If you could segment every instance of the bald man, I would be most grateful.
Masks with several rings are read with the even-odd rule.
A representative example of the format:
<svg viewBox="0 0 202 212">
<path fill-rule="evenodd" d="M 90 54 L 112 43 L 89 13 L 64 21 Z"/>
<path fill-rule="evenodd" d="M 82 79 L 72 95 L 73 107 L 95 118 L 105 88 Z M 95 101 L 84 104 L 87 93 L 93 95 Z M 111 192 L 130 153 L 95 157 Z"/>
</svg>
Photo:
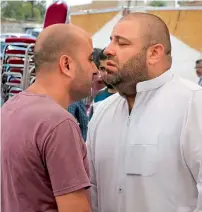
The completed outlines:
<svg viewBox="0 0 202 212">
<path fill-rule="evenodd" d="M 90 163 L 93 212 L 202 212 L 202 112 L 201 108 L 202 102 L 202 88 L 177 76 L 170 70 L 171 64 L 171 46 L 169 32 L 165 23 L 159 17 L 145 13 L 133 13 L 121 19 L 114 27 L 111 36 L 111 41 L 105 52 L 108 58 L 104 80 L 118 90 L 118 93 L 108 98 L 97 107 L 89 125 L 89 129 L 87 141 Z"/>
<path fill-rule="evenodd" d="M 90 212 L 88 189 L 90 187 L 89 174 L 89 170 L 87 158 L 87 151 L 80 132 L 79 127 L 75 119 L 66 110 L 69 104 L 87 96 L 90 94 L 93 74 L 97 73 L 96 67 L 93 61 L 93 51 L 92 42 L 90 36 L 81 29 L 73 25 L 57 24 L 44 29 L 40 34 L 36 42 L 34 54 L 35 58 L 36 74 L 36 82 L 26 90 L 15 96 L 4 104 L 2 108 L 2 164 L 1 169 L 2 176 L 1 180 L 2 190 L 2 211 L 9 212 Z"/>
</svg>

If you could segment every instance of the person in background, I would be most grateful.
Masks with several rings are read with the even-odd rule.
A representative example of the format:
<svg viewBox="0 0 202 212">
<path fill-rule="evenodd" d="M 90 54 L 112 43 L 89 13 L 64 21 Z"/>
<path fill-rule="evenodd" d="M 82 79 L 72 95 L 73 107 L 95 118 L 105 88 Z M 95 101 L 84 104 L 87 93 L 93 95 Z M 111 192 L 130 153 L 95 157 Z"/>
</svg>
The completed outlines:
<svg viewBox="0 0 202 212">
<path fill-rule="evenodd" d="M 83 141 L 86 141 L 88 125 L 89 118 L 88 118 L 85 105 L 84 104 L 83 100 L 79 100 L 79 101 L 72 103 L 68 108 L 68 112 L 72 114 L 77 121 L 79 125 L 83 139 L 85 140 Z"/>
<path fill-rule="evenodd" d="M 100 74 L 100 77 L 105 85 L 105 87 L 99 91 L 98 92 L 95 97 L 92 104 L 90 114 L 90 120 L 92 116 L 94 111 L 99 103 L 107 98 L 112 95 L 116 93 L 117 91 L 113 86 L 104 81 L 103 78 L 104 75 L 107 70 L 106 71 L 107 61 L 107 57 L 108 56 L 104 55 L 104 49 L 100 52 L 99 59 L 99 66 L 98 66 Z"/>
<path fill-rule="evenodd" d="M 119 91 L 98 105 L 88 127 L 87 146 L 90 163 L 92 204 L 93 212 L 115 212 L 119 211 L 130 212 L 202 212 L 202 206 L 202 88 L 196 84 L 176 76 L 170 69 L 172 64 L 170 34 L 166 24 L 157 16 L 147 13 L 136 12 L 125 16 L 114 26 L 110 39 L 110 43 L 103 53 L 108 56 L 104 80 Z"/>
<path fill-rule="evenodd" d="M 57 212 L 91 212 L 89 193 L 90 184 L 86 145 L 83 141 L 78 125 L 73 117 L 66 110 L 71 103 L 90 95 L 93 75 L 97 73 L 97 69 L 93 61 L 93 52 L 92 41 L 89 34 L 80 28 L 72 24 L 54 24 L 44 29 L 39 35 L 36 42 L 34 52 L 36 75 L 36 81 L 26 90 L 14 96 L 5 103 L 2 108 L 2 121 L 1 148 L 2 154 L 1 173 L 2 211 L 7 212 L 26 212 L 30 211 Z"/>
<path fill-rule="evenodd" d="M 103 80 L 103 76 L 107 70 L 106 71 L 107 61 L 107 57 L 108 56 L 104 55 L 104 49 L 103 49 L 100 54 L 99 56 L 99 60 L 100 62 L 99 67 L 100 75 L 106 87 L 105 87 L 97 93 L 94 99 L 94 103 L 96 103 L 103 100 L 112 95 L 116 93 L 117 92 L 116 89 L 114 89 L 112 85 L 109 84 Z"/>
<path fill-rule="evenodd" d="M 93 90 L 92 97 L 95 98 L 95 97 L 99 91 L 105 87 L 105 83 L 104 83 L 103 79 L 100 74 L 98 74 L 94 77 L 93 86 Z M 102 51 L 102 49 L 96 48 L 94 48 L 94 61 L 97 68 L 99 69 L 100 65 L 100 55 Z"/>
<path fill-rule="evenodd" d="M 89 114 L 89 113 L 91 106 L 93 100 L 98 91 L 104 87 L 105 86 L 104 83 L 99 74 L 95 74 L 97 75 L 94 75 L 93 80 L 91 92 L 91 95 L 85 98 L 83 101 L 87 111 L 88 116 Z M 94 48 L 93 57 L 94 62 L 98 70 L 99 68 L 99 63 L 100 65 L 99 59 L 99 55 L 102 50 L 98 48 Z"/>
<path fill-rule="evenodd" d="M 201 87 L 202 85 L 202 59 L 200 59 L 196 61 L 196 66 L 195 67 L 196 73 L 199 78 L 199 82 L 198 83 Z"/>
</svg>

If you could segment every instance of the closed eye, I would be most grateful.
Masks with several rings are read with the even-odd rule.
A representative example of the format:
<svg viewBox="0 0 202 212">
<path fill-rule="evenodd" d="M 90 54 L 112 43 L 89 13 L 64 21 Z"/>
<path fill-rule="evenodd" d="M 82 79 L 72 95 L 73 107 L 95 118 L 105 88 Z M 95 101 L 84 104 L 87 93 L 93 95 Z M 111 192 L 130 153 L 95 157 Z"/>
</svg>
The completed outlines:
<svg viewBox="0 0 202 212">
<path fill-rule="evenodd" d="M 92 53 L 89 58 L 89 61 L 92 61 L 90 62 L 94 61 L 94 57 Z"/>
<path fill-rule="evenodd" d="M 123 46 L 130 45 L 128 43 L 118 43 L 119 46 Z"/>
</svg>

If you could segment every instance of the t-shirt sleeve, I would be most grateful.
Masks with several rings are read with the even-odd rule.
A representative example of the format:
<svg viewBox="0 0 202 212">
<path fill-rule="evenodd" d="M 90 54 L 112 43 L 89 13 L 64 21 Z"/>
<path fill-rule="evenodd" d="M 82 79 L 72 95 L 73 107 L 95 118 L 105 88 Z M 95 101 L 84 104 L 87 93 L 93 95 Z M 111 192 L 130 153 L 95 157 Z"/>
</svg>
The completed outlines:
<svg viewBox="0 0 202 212">
<path fill-rule="evenodd" d="M 90 187 L 89 176 L 89 171 L 87 157 L 87 152 L 86 147 L 83 141 L 79 132 L 78 126 L 71 120 L 65 120 L 56 127 L 48 136 L 45 141 L 44 146 L 43 156 L 46 167 L 48 171 L 53 191 L 55 196 L 63 195 L 81 189 Z"/>
</svg>

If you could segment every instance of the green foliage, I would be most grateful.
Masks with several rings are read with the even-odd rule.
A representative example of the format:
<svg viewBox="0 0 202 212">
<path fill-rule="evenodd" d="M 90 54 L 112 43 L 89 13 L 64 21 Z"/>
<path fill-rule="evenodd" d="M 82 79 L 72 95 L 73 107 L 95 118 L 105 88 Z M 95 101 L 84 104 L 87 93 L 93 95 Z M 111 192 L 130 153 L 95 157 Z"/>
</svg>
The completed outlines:
<svg viewBox="0 0 202 212">
<path fill-rule="evenodd" d="M 39 21 L 39 22 L 43 20 L 45 13 L 46 8 L 45 7 L 45 2 L 39 1 L 8 1 L 5 3 L 4 1 L 4 4 L 2 8 L 2 18 L 11 18 L 11 19 L 27 21 L 28 20 Z"/>
<path fill-rule="evenodd" d="M 166 2 L 164 1 L 152 1 L 150 4 L 150 6 L 157 7 L 162 7 L 166 6 Z"/>
<path fill-rule="evenodd" d="M 40 21 L 41 19 L 41 15 L 39 9 L 35 8 L 34 8 L 33 13 L 36 21 Z"/>
<path fill-rule="evenodd" d="M 185 2 L 183 1 L 178 1 L 178 3 L 180 6 L 184 6 Z"/>
</svg>

